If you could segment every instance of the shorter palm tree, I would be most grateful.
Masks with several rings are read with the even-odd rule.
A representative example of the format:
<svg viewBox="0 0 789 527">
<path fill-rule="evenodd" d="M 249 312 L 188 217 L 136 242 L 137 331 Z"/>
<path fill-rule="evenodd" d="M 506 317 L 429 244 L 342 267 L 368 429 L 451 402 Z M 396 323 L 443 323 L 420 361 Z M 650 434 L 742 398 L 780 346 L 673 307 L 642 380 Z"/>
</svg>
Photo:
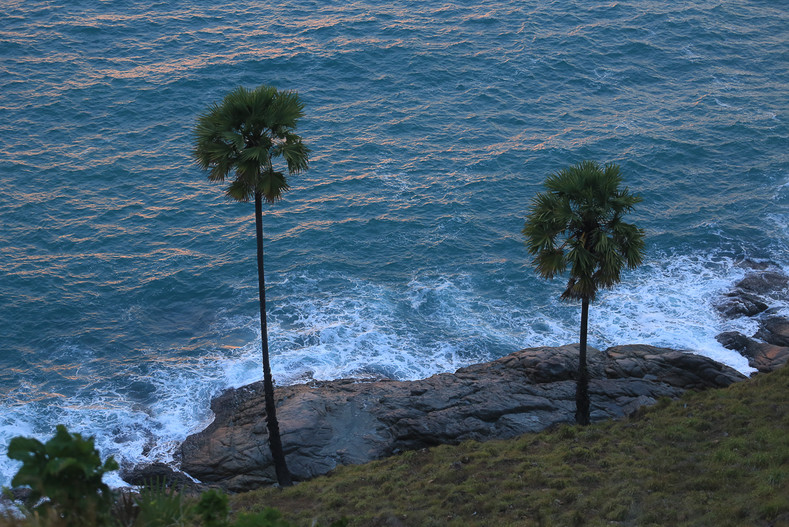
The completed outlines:
<svg viewBox="0 0 789 527">
<path fill-rule="evenodd" d="M 580 300 L 582 304 L 580 335 L 579 366 L 576 394 L 576 423 L 585 425 L 590 423 L 589 377 L 587 363 L 587 335 L 589 303 L 594 300 L 599 288 L 609 288 L 620 281 L 621 272 L 624 267 L 632 269 L 641 264 L 644 245 L 644 231 L 634 225 L 622 221 L 623 216 L 634 208 L 641 198 L 620 187 L 622 180 L 617 165 L 609 164 L 602 167 L 593 161 L 584 161 L 549 176 L 544 183 L 547 190 L 534 198 L 522 232 L 526 238 L 525 244 L 541 276 L 550 279 L 570 269 L 567 286 L 561 296 L 562 300 Z"/>
<path fill-rule="evenodd" d="M 292 482 L 282 447 L 276 410 L 268 347 L 263 252 L 262 202 L 275 203 L 289 187 L 283 172 L 276 170 L 272 160 L 279 158 L 283 160 L 289 174 L 296 174 L 308 168 L 308 149 L 294 131 L 298 121 L 303 115 L 304 106 L 295 92 L 278 90 L 269 86 L 261 86 L 253 90 L 240 87 L 229 93 L 220 104 L 213 104 L 208 111 L 200 116 L 194 132 L 195 149 L 193 153 L 199 166 L 208 172 L 208 180 L 222 183 L 232 172 L 233 178 L 226 188 L 227 196 L 243 203 L 254 199 L 256 228 L 258 281 L 266 418 L 270 446 L 278 483 L 282 486 L 290 486 Z"/>
</svg>

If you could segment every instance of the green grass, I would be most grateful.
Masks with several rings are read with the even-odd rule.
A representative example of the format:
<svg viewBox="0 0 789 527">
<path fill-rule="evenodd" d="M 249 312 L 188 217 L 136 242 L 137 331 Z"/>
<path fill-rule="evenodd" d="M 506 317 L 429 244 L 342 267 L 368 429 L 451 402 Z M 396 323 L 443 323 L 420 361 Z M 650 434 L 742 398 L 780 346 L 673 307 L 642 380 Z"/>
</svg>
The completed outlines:
<svg viewBox="0 0 789 527">
<path fill-rule="evenodd" d="M 330 474 L 284 490 L 269 488 L 231 496 L 231 506 L 236 512 L 274 506 L 294 525 L 326 524 L 345 516 L 352 526 L 404 525 L 411 526 L 508 526 L 623 525 L 774 526 L 789 525 L 789 367 L 724 389 L 687 394 L 678 401 L 664 400 L 626 420 L 602 423 L 583 428 L 568 425 L 506 441 L 472 442 L 404 453 L 392 458 L 363 465 L 341 467 Z"/>
</svg>

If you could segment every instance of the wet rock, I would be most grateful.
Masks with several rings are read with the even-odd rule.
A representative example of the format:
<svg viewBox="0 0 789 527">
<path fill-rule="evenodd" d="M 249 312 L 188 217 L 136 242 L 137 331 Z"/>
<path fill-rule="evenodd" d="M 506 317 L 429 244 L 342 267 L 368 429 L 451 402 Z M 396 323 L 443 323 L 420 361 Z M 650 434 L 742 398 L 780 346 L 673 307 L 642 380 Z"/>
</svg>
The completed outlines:
<svg viewBox="0 0 789 527">
<path fill-rule="evenodd" d="M 735 284 L 735 288 L 750 294 L 763 296 L 768 295 L 785 300 L 789 294 L 786 289 L 789 285 L 789 278 L 782 272 L 775 270 L 765 270 L 748 274 L 741 280 Z"/>
<path fill-rule="evenodd" d="M 759 341 L 754 338 L 750 338 L 738 332 L 734 331 L 720 334 L 716 338 L 724 347 L 740 352 L 743 356 L 747 358 L 750 366 L 757 369 L 760 373 L 764 373 L 772 371 L 786 364 L 789 359 L 789 347 L 777 345 L 773 343 Z M 763 327 L 756 335 L 764 334 L 765 331 Z M 787 329 L 782 324 L 781 329 Z"/>
<path fill-rule="evenodd" d="M 12 523 L 7 521 L 11 518 L 5 517 L 12 511 L 18 510 L 19 505 L 33 506 L 35 503 L 30 503 L 32 495 L 32 489 L 25 487 L 15 487 L 13 488 L 5 488 L 0 494 L 0 518 L 7 520 L 2 525 L 21 525 L 21 523 Z"/>
<path fill-rule="evenodd" d="M 575 374 L 578 363 L 578 346 L 528 348 L 488 363 L 462 368 L 453 374 L 441 374 L 417 381 L 377 380 L 373 381 L 337 380 L 277 388 L 278 417 L 288 465 L 296 481 L 307 479 L 330 471 L 339 464 L 362 463 L 401 451 L 463 441 L 513 437 L 574 419 Z M 744 378 L 739 372 L 699 355 L 648 346 L 618 346 L 605 352 L 589 349 L 590 387 L 594 421 L 621 417 L 664 396 L 675 397 L 688 389 L 726 386 Z M 262 383 L 226 391 L 211 403 L 216 419 L 203 431 L 188 437 L 181 447 L 182 469 L 205 483 L 216 483 L 236 492 L 274 483 L 275 477 L 267 440 Z"/>
<path fill-rule="evenodd" d="M 7 494 L 5 493 L 0 494 L 0 505 L 2 502 L 2 497 L 12 501 L 26 502 L 30 500 L 33 494 L 33 489 L 26 487 L 13 487 L 15 488 L 10 488 Z"/>
<path fill-rule="evenodd" d="M 789 347 L 779 346 L 767 343 L 752 341 L 746 350 L 743 355 L 747 357 L 750 366 L 757 369 L 761 373 L 768 373 L 786 364 L 789 359 Z"/>
<path fill-rule="evenodd" d="M 750 272 L 737 283 L 732 291 L 724 295 L 715 307 L 727 318 L 748 317 L 758 321 L 759 329 L 751 338 L 734 331 L 721 333 L 716 338 L 724 347 L 737 351 L 747 358 L 750 366 L 761 372 L 769 372 L 785 364 L 789 355 L 789 319 L 776 315 L 780 308 L 781 303 L 789 300 L 789 278 L 775 264 L 745 261 L 741 265 Z M 780 305 L 771 307 L 770 302 Z"/>
<path fill-rule="evenodd" d="M 748 348 L 754 341 L 741 333 L 736 331 L 731 331 L 722 333 L 716 336 L 716 340 L 724 347 L 728 349 L 740 352 L 741 354 L 745 354 Z"/>
<path fill-rule="evenodd" d="M 721 314 L 728 318 L 735 318 L 739 316 L 746 316 L 751 317 L 763 312 L 769 308 L 768 304 L 760 297 L 740 289 L 738 289 L 724 295 L 719 303 L 715 307 Z"/>
<path fill-rule="evenodd" d="M 750 259 L 743 259 L 736 263 L 737 266 L 744 269 L 761 271 L 771 269 L 777 269 L 778 265 L 773 262 L 767 261 L 758 261 Z"/>
<path fill-rule="evenodd" d="M 770 300 L 789 300 L 789 277 L 785 274 L 774 264 L 767 262 L 755 262 L 747 260 L 740 263 L 740 266 L 748 270 L 746 276 L 736 283 L 731 291 L 724 294 L 716 304 L 718 311 L 727 318 L 734 318 L 742 316 L 753 317 L 768 310 Z"/>
<path fill-rule="evenodd" d="M 771 316 L 760 321 L 760 328 L 754 336 L 772 345 L 785 347 L 789 346 L 789 319 L 778 316 Z"/>
<path fill-rule="evenodd" d="M 202 490 L 202 486 L 195 482 L 185 474 L 177 471 L 164 463 L 139 464 L 129 469 L 122 469 L 119 475 L 126 483 L 136 486 L 156 486 L 173 487 L 180 490 L 190 491 L 198 491 Z"/>
</svg>

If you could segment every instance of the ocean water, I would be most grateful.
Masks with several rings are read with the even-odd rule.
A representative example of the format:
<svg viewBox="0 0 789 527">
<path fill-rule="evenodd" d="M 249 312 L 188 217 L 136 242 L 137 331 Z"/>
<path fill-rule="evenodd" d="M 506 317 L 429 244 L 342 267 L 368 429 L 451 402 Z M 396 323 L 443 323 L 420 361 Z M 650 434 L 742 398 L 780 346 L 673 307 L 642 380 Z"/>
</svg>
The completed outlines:
<svg viewBox="0 0 789 527">
<path fill-rule="evenodd" d="M 564 282 L 540 280 L 532 270 L 520 232 L 530 200 L 549 173 L 584 159 L 619 163 L 629 188 L 645 199 L 631 218 L 648 232 L 646 262 L 591 306 L 590 343 L 598 347 L 635 342 L 693 350 L 748 372 L 746 360 L 718 345 L 714 335 L 730 329 L 753 330 L 747 321 L 720 319 L 712 304 L 745 273 L 736 263 L 746 257 L 789 267 L 789 5 L 766 0 L 702 1 L 524 2 L 483 0 L 433 3 L 392 0 L 258 3 L 191 1 L 5 1 L 0 23 L 0 484 L 8 484 L 18 465 L 4 457 L 8 442 L 16 434 L 47 438 L 58 422 L 95 437 L 101 451 L 125 464 L 171 460 L 181 439 L 211 422 L 210 398 L 222 390 L 261 378 L 252 205 L 229 202 L 191 161 L 191 131 L 200 112 L 236 86 L 267 84 L 298 91 L 307 107 L 299 132 L 312 150 L 310 171 L 291 179 L 292 191 L 264 213 L 272 365 L 277 384 L 355 376 L 414 379 L 499 357 L 525 347 L 576 342 L 580 307 L 557 300 Z"/>
</svg>

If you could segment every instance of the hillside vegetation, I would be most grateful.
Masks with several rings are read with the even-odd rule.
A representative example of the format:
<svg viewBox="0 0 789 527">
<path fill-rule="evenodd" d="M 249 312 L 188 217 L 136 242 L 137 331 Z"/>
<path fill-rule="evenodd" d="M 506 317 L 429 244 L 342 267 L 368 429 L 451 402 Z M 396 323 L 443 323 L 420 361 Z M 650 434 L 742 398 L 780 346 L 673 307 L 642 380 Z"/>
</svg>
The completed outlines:
<svg viewBox="0 0 789 527">
<path fill-rule="evenodd" d="M 409 452 L 365 465 L 341 467 L 329 474 L 284 490 L 267 488 L 230 497 L 235 512 L 275 507 L 294 525 L 326 524 L 346 516 L 351 526 L 438 526 L 621 525 L 778 526 L 789 525 L 789 368 L 784 368 L 723 389 L 687 394 L 678 401 L 663 400 L 626 420 L 600 423 L 584 428 L 568 425 L 511 440 L 465 443 Z"/>
</svg>

